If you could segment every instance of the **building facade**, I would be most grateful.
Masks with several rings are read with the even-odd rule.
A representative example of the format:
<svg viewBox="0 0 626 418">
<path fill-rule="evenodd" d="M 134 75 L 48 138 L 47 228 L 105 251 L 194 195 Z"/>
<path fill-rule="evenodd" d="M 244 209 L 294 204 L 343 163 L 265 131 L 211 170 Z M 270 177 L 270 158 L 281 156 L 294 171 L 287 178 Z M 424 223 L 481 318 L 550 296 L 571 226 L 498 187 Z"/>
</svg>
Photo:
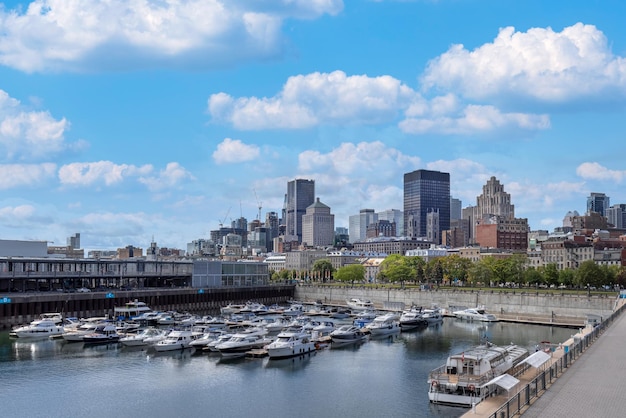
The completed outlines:
<svg viewBox="0 0 626 418">
<path fill-rule="evenodd" d="M 493 175 L 483 187 L 483 191 L 481 195 L 477 196 L 476 201 L 476 206 L 470 207 L 463 210 L 463 218 L 468 219 L 470 227 L 469 234 L 469 239 L 470 243 L 476 243 L 476 227 L 479 223 L 483 223 L 484 220 L 494 216 L 497 216 L 503 219 L 510 219 L 514 218 L 515 214 L 514 206 L 511 202 L 511 197 L 509 193 L 505 192 L 504 187 Z"/>
<path fill-rule="evenodd" d="M 310 247 L 324 247 L 333 246 L 335 241 L 334 224 L 334 216 L 331 212 L 330 207 L 324 204 L 317 198 L 315 202 L 306 209 L 306 212 L 302 219 L 302 243 Z"/>
<path fill-rule="evenodd" d="M 527 218 L 503 218 L 498 216 L 494 216 L 480 222 L 476 227 L 476 243 L 483 247 L 487 247 L 511 250 L 526 251 L 528 247 L 528 238 L 529 228 Z"/>
<path fill-rule="evenodd" d="M 412 238 L 420 238 L 427 237 L 427 213 L 437 211 L 439 218 L 439 238 L 440 240 L 442 230 L 448 230 L 450 223 L 450 174 L 438 171 L 422 170 L 418 170 L 404 174 L 404 220 L 405 236 Z M 440 245 L 440 241 L 435 243 Z"/>
<path fill-rule="evenodd" d="M 373 209 L 361 209 L 359 215 L 353 215 L 349 216 L 349 235 L 351 243 L 362 242 L 367 238 L 367 228 L 370 224 L 374 223 L 378 220 L 378 216 Z"/>
<path fill-rule="evenodd" d="M 380 211 L 376 213 L 377 217 L 377 220 L 381 221 L 384 220 L 391 222 L 395 222 L 395 230 L 396 228 L 395 236 L 405 236 L 404 229 L 404 220 L 403 211 L 396 209 L 387 209 L 389 210 Z"/>
<path fill-rule="evenodd" d="M 606 211 L 610 206 L 610 198 L 604 193 L 598 193 L 592 192 L 587 198 L 587 214 L 594 212 L 598 213 L 603 216 L 606 216 Z"/>
</svg>

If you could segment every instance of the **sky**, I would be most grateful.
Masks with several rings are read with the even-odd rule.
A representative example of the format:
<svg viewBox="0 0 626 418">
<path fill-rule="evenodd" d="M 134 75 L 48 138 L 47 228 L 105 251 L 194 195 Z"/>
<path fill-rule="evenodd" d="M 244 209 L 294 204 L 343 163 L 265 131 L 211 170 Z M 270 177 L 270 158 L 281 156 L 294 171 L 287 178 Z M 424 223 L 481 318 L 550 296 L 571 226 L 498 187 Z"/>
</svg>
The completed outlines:
<svg viewBox="0 0 626 418">
<path fill-rule="evenodd" d="M 511 195 L 516 217 L 527 218 L 532 230 L 558 228 L 568 210 L 584 213 L 590 192 L 607 193 L 611 204 L 626 203 L 626 29 L 624 0 L 413 0 L 64 0 L 0 1 L 0 239 L 39 240 L 65 246 L 67 237 L 80 232 L 83 249 L 112 250 L 129 245 L 146 249 L 154 238 L 159 246 L 184 249 L 192 240 L 209 238 L 211 230 L 242 216 L 250 221 L 269 211 L 281 212 L 288 181 L 298 178 L 315 179 L 316 194 L 335 216 L 335 227 L 348 227 L 348 217 L 367 207 L 378 211 L 403 208 L 403 174 L 419 169 L 450 172 L 452 196 L 461 200 L 463 207 L 475 204 L 485 182 L 494 175 Z"/>
</svg>

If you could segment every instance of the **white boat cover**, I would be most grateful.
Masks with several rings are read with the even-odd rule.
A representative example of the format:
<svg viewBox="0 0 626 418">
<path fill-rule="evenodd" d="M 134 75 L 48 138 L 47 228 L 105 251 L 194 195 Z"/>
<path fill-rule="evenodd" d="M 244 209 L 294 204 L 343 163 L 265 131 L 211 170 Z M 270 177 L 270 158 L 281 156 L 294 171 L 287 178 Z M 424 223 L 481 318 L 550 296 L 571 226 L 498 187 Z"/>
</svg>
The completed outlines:
<svg viewBox="0 0 626 418">
<path fill-rule="evenodd" d="M 508 391 L 514 387 L 520 381 L 514 377 L 507 374 L 503 374 L 493 379 L 486 383 L 483 387 L 491 384 L 495 384 L 499 386 Z"/>
<path fill-rule="evenodd" d="M 548 361 L 551 357 L 550 355 L 542 351 L 537 351 L 523 360 L 520 364 L 526 363 L 533 367 L 538 368 L 540 367 Z"/>
</svg>

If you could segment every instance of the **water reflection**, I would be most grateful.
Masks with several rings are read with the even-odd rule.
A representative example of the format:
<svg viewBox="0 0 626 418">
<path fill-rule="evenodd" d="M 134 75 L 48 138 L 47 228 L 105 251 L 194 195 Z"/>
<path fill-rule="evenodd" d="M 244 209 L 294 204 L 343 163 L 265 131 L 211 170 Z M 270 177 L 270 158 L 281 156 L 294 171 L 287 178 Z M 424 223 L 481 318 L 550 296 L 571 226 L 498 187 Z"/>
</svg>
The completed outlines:
<svg viewBox="0 0 626 418">
<path fill-rule="evenodd" d="M 312 358 L 316 356 L 316 353 L 310 353 L 290 358 L 282 359 L 267 359 L 264 363 L 264 368 L 270 369 L 274 369 L 286 371 L 293 371 L 300 370 L 310 364 Z"/>
</svg>

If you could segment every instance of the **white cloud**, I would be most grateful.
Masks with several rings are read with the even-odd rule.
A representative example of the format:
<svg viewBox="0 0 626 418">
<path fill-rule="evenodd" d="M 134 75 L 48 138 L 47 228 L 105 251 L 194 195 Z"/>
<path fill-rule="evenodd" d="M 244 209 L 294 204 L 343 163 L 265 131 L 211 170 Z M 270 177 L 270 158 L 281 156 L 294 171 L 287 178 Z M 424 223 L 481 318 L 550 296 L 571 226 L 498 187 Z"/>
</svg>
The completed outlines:
<svg viewBox="0 0 626 418">
<path fill-rule="evenodd" d="M 122 182 L 128 177 L 141 176 L 145 176 L 153 171 L 152 165 L 137 166 L 124 164 L 118 164 L 108 161 L 98 161 L 100 162 L 74 163 L 65 165 L 60 168 L 58 173 L 61 184 L 71 186 L 90 186 L 96 184 L 102 184 L 109 186 Z"/>
<path fill-rule="evenodd" d="M 25 9 L 5 10 L 0 8 L 0 64 L 28 72 L 55 70 L 97 70 L 108 67 L 117 68 L 124 66 L 131 68 L 149 65 L 191 65 L 205 67 L 217 66 L 253 58 L 264 58 L 278 54 L 283 45 L 280 29 L 284 20 L 289 18 L 312 19 L 325 14 L 335 15 L 343 9 L 342 0 L 285 0 L 272 2 L 243 0 L 107 0 L 34 0 Z"/>
<path fill-rule="evenodd" d="M 0 89 L 0 147 L 6 151 L 6 159 L 32 160 L 60 152 L 69 147 L 64 141 L 64 133 L 69 128 L 69 124 L 65 118 L 58 120 L 54 119 L 48 111 L 31 111 L 21 104 L 19 100 L 10 97 L 7 92 Z"/>
<path fill-rule="evenodd" d="M 576 170 L 576 174 L 584 179 L 591 180 L 613 181 L 619 183 L 626 177 L 626 170 L 611 170 L 596 162 L 587 162 L 578 166 Z"/>
<path fill-rule="evenodd" d="M 42 164 L 14 164 L 0 165 L 0 190 L 21 187 L 39 187 L 43 183 L 54 178 L 56 173 L 56 164 L 50 163 L 44 163 Z"/>
<path fill-rule="evenodd" d="M 604 34 L 594 26 L 578 23 L 557 33 L 550 28 L 533 28 L 525 32 L 517 32 L 511 27 L 502 28 L 493 43 L 485 44 L 469 52 L 463 45 L 454 45 L 446 52 L 430 62 L 421 80 L 425 88 L 434 88 L 457 92 L 467 98 L 483 99 L 509 95 L 549 102 L 563 102 L 591 97 L 600 98 L 614 98 L 616 94 L 623 100 L 626 92 L 626 59 L 613 55 Z"/>
<path fill-rule="evenodd" d="M 0 208 L 0 221 L 7 221 L 13 223 L 16 221 L 22 221 L 30 219 L 35 213 L 35 208 L 31 205 L 21 205 L 12 207 L 9 206 Z"/>
<path fill-rule="evenodd" d="M 372 124 L 392 121 L 398 114 L 400 110 L 407 107 L 418 98 L 416 92 L 391 76 L 369 77 L 365 75 L 347 76 L 343 71 L 335 71 L 331 73 L 315 73 L 290 77 L 277 95 L 270 98 L 241 98 L 235 99 L 224 93 L 213 94 L 208 101 L 208 110 L 214 120 L 232 123 L 235 128 L 244 130 L 261 129 L 298 129 L 307 128 L 321 124 Z"/>
<path fill-rule="evenodd" d="M 213 152 L 212 157 L 217 164 L 236 163 L 244 162 L 253 160 L 259 157 L 260 153 L 259 147 L 255 145 L 249 145 L 244 143 L 240 140 L 236 140 L 229 138 L 225 138 L 217 147 L 217 149 Z"/>
<path fill-rule="evenodd" d="M 541 115 L 522 113 L 503 113 L 494 106 L 478 105 L 468 105 L 459 112 L 445 115 L 444 111 L 453 111 L 452 107 L 441 108 L 437 106 L 433 107 L 433 114 L 423 118 L 407 118 L 399 123 L 400 129 L 406 133 L 415 134 L 425 134 L 429 133 L 470 135 L 474 134 L 495 132 L 506 130 L 520 130 L 531 131 L 548 129 L 551 125 L 548 115 Z"/>
<path fill-rule="evenodd" d="M 153 191 L 160 190 L 177 186 L 185 180 L 195 180 L 194 176 L 178 163 L 176 162 L 169 162 L 165 169 L 160 171 L 157 177 L 140 177 L 139 181 L 148 186 L 149 189 Z"/>
</svg>

